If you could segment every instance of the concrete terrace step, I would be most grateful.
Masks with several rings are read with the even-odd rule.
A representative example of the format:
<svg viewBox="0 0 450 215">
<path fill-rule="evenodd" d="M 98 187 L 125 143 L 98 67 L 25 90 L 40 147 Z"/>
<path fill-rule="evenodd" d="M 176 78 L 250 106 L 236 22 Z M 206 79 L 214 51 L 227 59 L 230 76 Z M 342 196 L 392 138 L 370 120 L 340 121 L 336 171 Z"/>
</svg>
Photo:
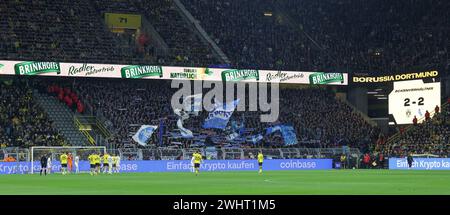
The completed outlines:
<svg viewBox="0 0 450 215">
<path fill-rule="evenodd" d="M 47 112 L 50 119 L 54 122 L 57 129 L 65 138 L 71 145 L 81 145 L 87 142 L 86 137 L 81 133 L 78 130 L 74 124 L 73 120 L 74 114 L 66 105 L 55 98 L 44 94 L 40 94 L 35 91 L 33 95 L 39 105 Z"/>
</svg>

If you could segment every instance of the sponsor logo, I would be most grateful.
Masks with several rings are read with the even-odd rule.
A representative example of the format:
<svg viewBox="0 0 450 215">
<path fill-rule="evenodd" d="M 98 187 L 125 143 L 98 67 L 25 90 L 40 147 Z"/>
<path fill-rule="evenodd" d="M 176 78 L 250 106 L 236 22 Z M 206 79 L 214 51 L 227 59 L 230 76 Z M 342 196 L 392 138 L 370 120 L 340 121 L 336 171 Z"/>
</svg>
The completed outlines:
<svg viewBox="0 0 450 215">
<path fill-rule="evenodd" d="M 176 78 L 181 79 L 193 79 L 191 80 L 197 79 L 201 80 L 204 79 L 205 76 L 209 76 L 212 75 L 212 71 L 210 69 L 206 68 L 186 68 L 182 71 L 184 72 L 171 72 L 170 74 L 170 78 L 172 79 Z"/>
<path fill-rule="evenodd" d="M 369 83 L 386 82 L 395 81 L 408 80 L 417 79 L 430 78 L 439 76 L 439 75 L 438 71 L 427 71 L 425 72 L 413 73 L 401 74 L 384 76 L 366 77 L 359 77 L 355 76 L 352 78 L 353 82 L 358 83 Z"/>
<path fill-rule="evenodd" d="M 259 79 L 259 71 L 257 70 L 245 70 L 232 69 L 228 70 L 222 71 L 221 75 L 222 77 L 222 81 L 228 82 L 229 81 L 238 81 L 254 79 L 258 81 Z"/>
<path fill-rule="evenodd" d="M 423 170 L 450 170 L 450 159 L 446 158 L 415 158 L 412 164 L 412 169 Z M 389 158 L 389 169 L 409 169 L 409 165 L 408 164 L 407 159 L 403 158 Z"/>
<path fill-rule="evenodd" d="M 83 64 L 82 66 L 78 67 L 74 66 L 70 66 L 69 69 L 68 74 L 69 76 L 74 75 L 76 75 L 80 73 L 84 73 L 85 76 L 96 75 L 94 74 L 108 72 L 112 72 L 114 71 L 114 67 L 112 65 L 99 67 L 93 65 Z"/>
<path fill-rule="evenodd" d="M 17 75 L 38 75 L 38 74 L 55 72 L 60 75 L 60 66 L 58 62 L 43 62 L 27 61 L 29 62 L 24 62 L 16 64 L 14 67 L 16 76 Z"/>
<path fill-rule="evenodd" d="M 293 79 L 299 79 L 304 78 L 304 73 L 298 72 L 286 72 L 278 71 L 275 73 L 269 73 L 266 75 L 266 79 L 268 82 L 272 81 L 277 80 L 280 82 L 284 82 Z"/>
<path fill-rule="evenodd" d="M 158 76 L 161 78 L 163 74 L 161 66 L 145 66 L 131 65 L 133 66 L 129 66 L 121 68 L 121 74 L 122 78 L 132 79 L 136 79 L 146 77 L 154 76 Z"/>
<path fill-rule="evenodd" d="M 406 114 L 407 117 L 409 118 L 410 117 L 412 113 L 410 109 L 407 109 Z"/>
<path fill-rule="evenodd" d="M 310 84 L 320 84 L 339 83 L 344 83 L 344 78 L 342 73 L 327 73 L 320 72 L 312 74 L 309 77 Z"/>
</svg>

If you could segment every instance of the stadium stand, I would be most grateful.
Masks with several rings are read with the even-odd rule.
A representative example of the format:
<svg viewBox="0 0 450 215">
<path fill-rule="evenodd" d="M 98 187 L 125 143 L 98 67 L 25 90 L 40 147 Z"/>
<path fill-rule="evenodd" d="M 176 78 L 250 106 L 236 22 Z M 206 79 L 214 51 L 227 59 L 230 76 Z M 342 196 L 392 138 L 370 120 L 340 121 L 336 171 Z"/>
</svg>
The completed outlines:
<svg viewBox="0 0 450 215">
<path fill-rule="evenodd" d="M 273 68 L 277 69 L 284 68 L 291 69 L 300 64 L 303 66 L 297 68 L 310 68 L 313 64 L 307 56 L 317 53 L 308 46 L 307 39 L 300 34 L 295 33 L 293 29 L 281 23 L 274 17 L 266 17 L 262 14 L 274 6 L 273 1 L 262 1 L 262 0 L 243 2 L 239 1 L 222 1 L 218 0 L 208 1 L 187 1 L 182 1 L 185 6 L 200 23 L 224 52 L 230 57 L 235 67 L 244 68 Z"/>
<path fill-rule="evenodd" d="M 450 5 L 444 1 L 399 1 L 393 2 L 384 0 L 378 2 L 364 1 L 356 2 L 348 0 L 334 1 L 306 2 L 300 3 L 290 0 L 282 6 L 296 22 L 303 24 L 304 30 L 310 34 L 314 40 L 319 41 L 325 52 L 331 52 L 337 64 L 332 66 L 351 68 L 355 71 L 385 71 L 394 72 L 443 67 L 448 59 L 448 38 L 449 28 L 437 26 L 448 26 L 446 11 Z"/>
<path fill-rule="evenodd" d="M 64 137 L 57 132 L 52 121 L 50 121 L 45 111 L 34 101 L 32 89 L 28 84 L 26 80 L 20 79 L 15 79 L 12 81 L 5 81 L 0 83 L 0 121 L 1 125 L 0 134 L 0 143 L 2 147 L 30 147 L 36 145 L 49 146 L 62 145 L 66 144 Z"/>
<path fill-rule="evenodd" d="M 25 60 L 59 61 L 94 62 L 125 62 L 121 60 L 125 58 L 130 58 L 127 51 L 122 49 L 116 44 L 113 36 L 102 22 L 99 15 L 90 4 L 89 1 L 62 1 L 56 4 L 48 0 L 42 1 L 3 1 L 0 4 L 1 11 L 2 41 L 6 50 L 0 54 L 2 59 Z"/>
<path fill-rule="evenodd" d="M 180 0 L 187 9 L 231 60 L 233 67 L 246 68 L 319 71 L 374 72 L 391 72 L 449 68 L 449 20 L 447 16 L 450 4 L 444 0 L 424 1 L 414 0 L 389 2 L 389 4 L 367 1 L 356 2 L 348 0 L 298 1 L 292 0 L 272 1 L 204 0 Z M 152 64 L 196 66 L 207 66 L 218 63 L 209 46 L 204 43 L 192 27 L 184 20 L 172 0 L 116 0 L 98 1 L 64 0 L 56 4 L 48 0 L 0 1 L 0 59 L 127 64 Z M 80 82 L 61 80 L 58 86 L 65 87 L 70 86 L 78 94 L 76 100 L 83 101 L 77 111 L 106 118 L 114 132 L 111 142 L 118 148 L 126 149 L 134 144 L 129 137 L 144 123 L 165 124 L 162 142 L 155 135 L 151 142 L 166 146 L 185 148 L 203 145 L 211 141 L 225 148 L 232 146 L 248 150 L 254 155 L 253 145 L 245 142 L 236 145 L 224 143 L 223 134 L 211 134 L 199 127 L 207 113 L 201 113 L 199 117 L 189 119 L 184 125 L 195 132 L 197 140 L 183 140 L 171 133 L 176 127 L 177 118 L 170 106 L 170 97 L 174 92 L 165 81 L 132 81 L 87 79 Z M 338 100 L 330 89 L 316 88 L 300 89 L 282 89 L 280 122 L 293 124 L 299 140 L 299 146 L 307 148 L 332 148 L 346 145 L 366 152 L 373 149 L 380 132 L 378 128 L 370 125 L 348 105 Z M 14 79 L 13 84 L 1 83 L 1 113 L 0 145 L 5 146 L 58 145 L 66 144 L 68 138 L 57 132 L 43 109 L 30 97 L 33 89 L 52 87 L 55 81 L 44 81 L 37 84 L 34 80 Z M 402 156 L 408 151 L 424 154 L 448 155 L 448 105 L 436 117 L 405 132 L 394 145 L 382 147 L 381 153 Z M 170 55 L 145 58 L 136 45 L 136 35 L 112 33 L 106 26 L 103 20 L 104 12 L 135 13 L 142 14 L 155 28 L 170 48 Z M 244 118 L 247 135 L 254 135 L 271 125 L 258 123 L 257 113 L 235 114 L 231 120 L 239 122 Z M 275 149 L 281 146 L 281 138 L 275 135 L 257 145 Z M 146 152 L 143 157 L 161 158 L 162 153 Z M 231 158 L 242 151 L 231 149 L 223 155 Z M 163 156 L 179 157 L 179 151 L 173 150 Z M 288 152 L 294 156 L 306 156 L 308 152 Z M 211 140 L 207 140 L 206 136 L 221 136 Z M 276 155 L 277 150 L 266 152 Z"/>
<path fill-rule="evenodd" d="M 131 1 L 139 8 L 141 13 L 145 15 L 164 39 L 171 49 L 171 57 L 175 57 L 175 61 L 172 61 L 173 65 L 198 66 L 207 66 L 218 63 L 214 57 L 209 47 L 202 43 L 199 37 L 188 26 L 188 25 L 176 9 L 173 1 L 161 0 L 140 0 L 136 1 Z"/>
<path fill-rule="evenodd" d="M 170 99 L 175 90 L 170 88 L 168 81 L 136 81 L 126 82 L 119 80 L 87 80 L 82 82 L 76 82 L 76 90 L 82 99 L 91 104 L 94 114 L 101 114 L 112 122 L 116 134 L 114 140 L 117 146 L 121 146 L 125 143 L 131 141 L 131 137 L 139 126 L 143 124 L 159 125 L 162 120 L 165 127 L 163 145 L 171 145 L 169 139 L 176 138 L 171 132 L 177 129 L 176 122 L 177 118 L 170 105 Z M 378 136 L 379 131 L 370 125 L 359 115 L 353 112 L 350 107 L 336 99 L 334 93 L 328 90 L 319 88 L 308 88 L 304 89 L 283 89 L 280 93 L 282 97 L 279 123 L 292 123 L 295 129 L 301 144 L 307 147 L 321 147 L 326 148 L 347 145 L 367 150 L 369 146 Z M 259 112 L 236 113 L 231 120 L 240 123 L 243 118 L 247 134 L 254 134 L 264 131 L 270 124 L 259 122 Z M 185 123 L 185 127 L 189 128 L 204 141 L 204 135 L 207 131 L 201 128 L 202 123 L 206 116 L 206 110 L 197 117 L 193 117 Z M 282 140 L 274 136 L 271 141 L 260 143 L 267 147 L 280 147 Z M 185 147 L 193 145 L 196 141 L 190 140 L 177 140 Z M 156 134 L 152 142 L 157 143 Z M 220 137 L 215 143 L 221 142 Z M 318 142 L 322 144 L 313 145 Z"/>
<path fill-rule="evenodd" d="M 183 4 L 218 45 L 232 61 L 232 67 L 316 71 L 314 70 L 358 72 L 391 72 L 448 68 L 450 63 L 448 55 L 449 33 L 447 14 L 450 4 L 444 0 L 426 1 L 409 0 L 386 4 L 364 1 L 356 3 L 350 0 L 305 2 L 298 2 L 294 0 L 274 1 L 253 1 L 221 0 L 203 1 L 181 0 Z M 168 65 L 207 66 L 218 62 L 209 47 L 203 43 L 179 13 L 173 1 L 159 0 L 120 1 L 116 0 L 100 1 L 62 1 L 57 6 L 48 0 L 42 1 L 4 1 L 0 3 L 0 55 L 1 59 L 40 60 L 52 60 L 78 62 L 117 63 L 158 63 Z M 103 13 L 107 11 L 129 13 L 140 13 L 146 17 L 170 47 L 171 53 L 167 56 L 153 56 L 147 59 L 139 52 L 131 36 L 127 37 L 128 44 L 117 38 L 125 35 L 111 33 L 103 21 Z M 272 16 L 264 16 L 265 12 Z"/>
<path fill-rule="evenodd" d="M 407 153 L 411 152 L 415 154 L 423 154 L 434 155 L 444 157 L 448 157 L 450 154 L 450 139 L 449 141 L 450 133 L 450 106 L 448 102 L 443 110 L 442 110 L 431 119 L 413 126 L 407 131 L 401 134 L 400 138 L 391 145 L 384 145 L 379 147 L 393 156 L 406 156 Z"/>
<path fill-rule="evenodd" d="M 223 137 L 226 133 L 211 133 L 206 129 L 202 129 L 201 125 L 206 116 L 205 110 L 197 117 L 193 117 L 185 122 L 185 127 L 192 130 L 197 138 L 191 139 L 183 139 L 176 135 L 176 116 L 170 106 L 170 98 L 174 91 L 166 81 L 156 81 L 135 80 L 131 81 L 92 79 L 87 79 L 82 82 L 78 82 L 71 79 L 58 81 L 58 85 L 54 85 L 55 79 L 51 78 L 37 79 L 13 78 L 12 82 L 4 81 L 1 85 L 2 100 L 1 113 L 2 120 L 1 141 L 3 146 L 59 145 L 64 143 L 64 136 L 58 133 L 42 109 L 32 99 L 32 90 L 45 91 L 55 97 L 59 96 L 62 104 L 79 112 L 75 105 L 67 106 L 67 96 L 61 96 L 56 91 L 64 92 L 73 99 L 87 104 L 86 111 L 95 115 L 102 115 L 110 121 L 114 135 L 110 140 L 116 147 L 127 151 L 126 146 L 133 145 L 132 149 L 143 148 L 130 139 L 140 125 L 144 124 L 165 125 L 162 142 L 156 134 L 150 142 L 151 147 L 174 147 L 172 154 L 167 150 L 158 153 L 145 151 L 143 157 L 156 159 L 161 158 L 179 159 L 180 153 L 175 150 L 179 148 L 199 147 L 208 146 L 206 136 L 213 137 L 214 145 L 224 147 L 237 147 L 245 150 L 244 158 L 256 154 L 257 150 L 250 148 L 263 146 L 266 154 L 287 158 L 292 157 L 304 157 L 312 153 L 286 149 L 282 154 L 277 148 L 284 147 L 280 136 L 275 135 L 255 145 L 245 140 L 239 144 L 231 145 Z M 371 151 L 375 147 L 374 156 L 380 152 L 386 155 L 403 156 L 405 152 L 414 152 L 418 154 L 448 155 L 448 141 L 449 131 L 448 126 L 450 109 L 448 105 L 444 105 L 442 110 L 431 119 L 415 126 L 403 134 L 396 144 L 376 146 L 380 130 L 370 125 L 347 105 L 336 98 L 334 92 L 324 88 L 313 87 L 298 89 L 281 89 L 280 117 L 277 123 L 288 123 L 293 124 L 300 144 L 295 147 L 316 148 L 335 148 L 346 146 L 357 148 L 362 152 Z M 244 135 L 252 135 L 263 131 L 272 124 L 258 122 L 258 112 L 236 112 L 231 121 L 244 119 L 245 129 Z M 239 150 L 234 156 L 231 152 L 225 154 L 227 158 L 242 155 Z M 31 106 L 27 108 L 28 100 Z"/>
<path fill-rule="evenodd" d="M 364 1 L 355 2 L 350 0 L 302 1 L 291 0 L 275 1 L 256 0 L 243 2 L 238 0 L 229 0 L 225 1 L 217 0 L 181 0 L 184 4 L 224 51 L 238 67 L 253 67 L 277 69 L 279 68 L 295 70 L 334 70 L 339 69 L 351 72 L 386 72 L 434 69 L 448 67 L 449 63 L 448 59 L 449 33 L 447 12 L 450 6 L 448 2 L 443 0 L 431 1 L 420 1 L 414 0 L 393 2 L 386 0 L 380 2 Z M 272 16 L 263 16 L 264 12 Z"/>
<path fill-rule="evenodd" d="M 169 1 L 153 1 L 139 2 L 117 1 L 62 1 L 57 5 L 48 0 L 42 1 L 30 1 L 8 1 L 0 2 L 0 26 L 1 32 L 0 55 L 1 59 L 76 62 L 107 63 L 124 64 L 161 63 L 169 65 L 200 65 L 207 66 L 216 62 L 211 52 L 186 25 L 180 16 L 174 9 L 173 3 Z M 136 40 L 139 35 L 112 33 L 106 26 L 103 20 L 103 13 L 107 12 L 142 13 L 152 21 L 158 31 L 164 38 L 171 49 L 171 53 L 167 56 L 151 56 L 151 58 L 145 58 L 145 53 L 141 53 L 136 45 Z"/>
</svg>

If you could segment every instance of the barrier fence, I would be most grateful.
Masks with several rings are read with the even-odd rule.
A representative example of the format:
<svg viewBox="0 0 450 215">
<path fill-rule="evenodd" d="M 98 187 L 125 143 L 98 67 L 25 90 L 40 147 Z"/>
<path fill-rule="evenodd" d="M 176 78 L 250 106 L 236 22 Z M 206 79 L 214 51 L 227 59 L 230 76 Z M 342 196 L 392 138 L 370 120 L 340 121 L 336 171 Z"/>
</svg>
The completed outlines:
<svg viewBox="0 0 450 215">
<path fill-rule="evenodd" d="M 132 173 L 141 172 L 187 172 L 192 171 L 192 165 L 190 160 L 156 160 L 152 161 L 146 160 L 141 160 L 139 161 L 124 161 L 120 162 L 120 172 Z M 332 159 L 274 159 L 272 160 L 265 160 L 263 166 L 264 170 L 317 170 L 332 169 Z M 257 171 L 259 167 L 256 160 L 206 160 L 201 164 L 200 171 Z M 31 172 L 31 162 L 0 162 L 0 174 L 27 174 Z M 80 161 L 79 166 L 79 170 L 83 172 L 88 172 L 90 168 L 89 161 Z M 51 172 L 60 172 L 61 168 L 59 160 L 52 163 Z M 39 174 L 40 168 L 40 163 L 36 160 L 34 163 L 34 172 Z"/>
</svg>

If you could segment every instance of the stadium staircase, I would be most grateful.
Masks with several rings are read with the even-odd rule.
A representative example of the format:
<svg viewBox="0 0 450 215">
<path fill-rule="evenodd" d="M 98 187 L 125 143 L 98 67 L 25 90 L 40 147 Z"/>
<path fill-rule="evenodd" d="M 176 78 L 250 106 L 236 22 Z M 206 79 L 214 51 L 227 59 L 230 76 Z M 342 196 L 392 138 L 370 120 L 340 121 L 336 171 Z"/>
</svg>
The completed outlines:
<svg viewBox="0 0 450 215">
<path fill-rule="evenodd" d="M 86 137 L 91 145 L 104 146 L 106 146 L 108 150 L 113 148 L 115 147 L 108 143 L 107 139 L 109 139 L 112 135 L 110 131 L 106 127 L 103 122 L 96 117 L 94 116 L 87 116 L 83 115 L 75 114 L 73 120 L 74 123 L 81 133 L 83 133 Z"/>
<path fill-rule="evenodd" d="M 210 37 L 199 23 L 192 15 L 184 6 L 180 1 L 181 0 L 174 0 L 175 5 L 178 9 L 178 11 L 182 16 L 186 22 L 190 25 L 193 31 L 198 33 L 203 42 L 207 45 L 211 46 L 214 54 L 218 56 L 222 63 L 231 64 L 231 62 L 227 56 L 225 54 L 218 46 Z"/>
<path fill-rule="evenodd" d="M 57 98 L 44 94 L 39 93 L 36 90 L 32 93 L 35 100 L 47 113 L 50 119 L 53 121 L 56 128 L 65 138 L 69 143 L 71 145 L 76 146 L 83 145 L 87 145 L 89 141 L 80 131 L 74 123 L 74 112 L 69 109 L 65 104 L 57 100 Z"/>
</svg>

